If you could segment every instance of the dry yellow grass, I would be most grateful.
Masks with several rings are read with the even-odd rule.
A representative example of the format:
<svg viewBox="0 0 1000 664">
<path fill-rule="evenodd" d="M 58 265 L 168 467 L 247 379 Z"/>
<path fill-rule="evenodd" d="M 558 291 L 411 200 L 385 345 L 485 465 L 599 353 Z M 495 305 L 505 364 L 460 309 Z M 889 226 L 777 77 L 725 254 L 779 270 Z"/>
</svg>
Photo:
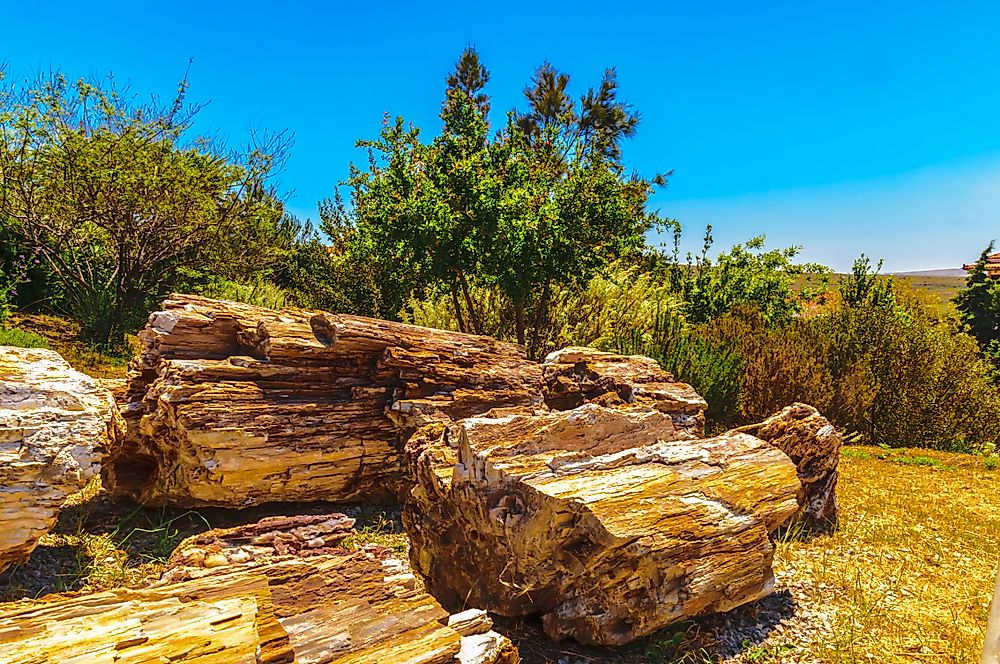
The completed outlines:
<svg viewBox="0 0 1000 664">
<path fill-rule="evenodd" d="M 847 448 L 841 464 L 840 500 L 842 520 L 836 533 L 806 541 L 787 541 L 778 546 L 776 569 L 781 576 L 807 580 L 810 598 L 818 606 L 831 608 L 831 629 L 824 637 L 795 649 L 800 655 L 788 659 L 837 663 L 865 662 L 978 662 L 1000 550 L 1000 471 L 985 469 L 982 457 L 924 451 Z"/>
</svg>

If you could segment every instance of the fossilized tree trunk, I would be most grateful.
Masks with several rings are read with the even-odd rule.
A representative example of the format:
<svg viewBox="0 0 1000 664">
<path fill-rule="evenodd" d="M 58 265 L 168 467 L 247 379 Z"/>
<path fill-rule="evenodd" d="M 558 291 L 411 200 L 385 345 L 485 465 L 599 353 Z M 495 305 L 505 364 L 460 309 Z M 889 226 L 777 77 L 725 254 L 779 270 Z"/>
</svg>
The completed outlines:
<svg viewBox="0 0 1000 664">
<path fill-rule="evenodd" d="M 124 432 L 124 425 L 110 393 L 94 379 L 74 370 L 56 352 L 49 350 L 0 347 L 0 505 L 0 570 L 27 559 L 40 537 L 48 532 L 56 522 L 60 506 L 68 495 L 81 490 L 98 471 L 106 448 L 114 446 Z"/>
<path fill-rule="evenodd" d="M 492 630 L 492 623 L 482 611 L 450 615 L 418 585 L 406 565 L 384 548 L 372 545 L 353 551 L 338 547 L 352 531 L 352 520 L 339 514 L 267 518 L 255 524 L 207 532 L 184 541 L 174 553 L 162 581 L 154 588 L 72 596 L 53 596 L 0 609 L 0 664 L 123 662 L 195 662 L 209 664 L 296 662 L 300 664 L 516 664 L 519 656 L 510 641 Z"/>
<path fill-rule="evenodd" d="M 425 577 L 429 590 L 447 605 L 477 606 L 506 615 L 541 614 L 546 632 L 554 638 L 572 637 L 584 643 L 624 644 L 676 621 L 707 612 L 725 611 L 768 594 L 773 586 L 771 532 L 798 510 L 796 468 L 785 454 L 765 442 L 745 434 L 697 440 L 676 424 L 675 417 L 650 405 L 632 404 L 610 408 L 589 402 L 571 411 L 507 413 L 463 420 L 457 427 L 429 426 L 412 437 L 407 454 L 417 481 L 403 515 L 411 543 L 411 564 Z"/>
<path fill-rule="evenodd" d="M 152 503 L 243 506 L 273 501 L 334 500 L 396 501 L 406 484 L 401 469 L 401 445 L 408 433 L 428 418 L 460 418 L 497 406 L 523 405 L 540 401 L 541 367 L 525 359 L 521 348 L 486 338 L 363 318 L 293 310 L 280 312 L 190 296 L 173 296 L 140 333 L 144 351 L 133 363 L 126 410 L 127 440 L 112 450 L 103 477 L 110 490 Z"/>
<path fill-rule="evenodd" d="M 813 407 L 806 404 L 796 403 L 783 409 L 763 422 L 738 428 L 729 433 L 747 433 L 766 441 L 786 453 L 796 465 L 801 487 L 798 498 L 800 509 L 791 521 L 812 528 L 826 528 L 835 523 L 838 515 L 836 489 L 842 438 L 834 426 Z"/>
</svg>

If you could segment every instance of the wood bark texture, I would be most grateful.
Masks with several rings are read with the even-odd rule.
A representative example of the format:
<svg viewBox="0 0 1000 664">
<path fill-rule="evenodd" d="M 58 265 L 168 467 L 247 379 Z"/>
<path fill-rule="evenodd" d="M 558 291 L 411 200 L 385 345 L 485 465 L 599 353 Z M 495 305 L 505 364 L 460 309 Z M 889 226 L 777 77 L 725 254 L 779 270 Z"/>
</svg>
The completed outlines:
<svg viewBox="0 0 1000 664">
<path fill-rule="evenodd" d="M 128 429 L 126 440 L 112 449 L 104 471 L 105 485 L 113 492 L 154 504 L 245 506 L 276 501 L 396 501 L 407 485 L 402 473 L 401 447 L 406 435 L 429 418 L 460 418 L 495 407 L 531 404 L 541 400 L 541 366 L 525 359 L 522 348 L 491 339 L 351 316 L 292 310 L 280 312 L 191 296 L 173 296 L 139 334 L 144 349 L 132 364 L 125 412 Z"/>
<path fill-rule="evenodd" d="M 116 445 L 124 433 L 124 424 L 111 394 L 94 379 L 74 370 L 52 350 L 0 347 L 0 500 L 0 570 L 27 559 L 40 538 L 54 526 L 61 506 L 67 496 L 80 490 L 98 473 L 105 450 Z"/>
</svg>

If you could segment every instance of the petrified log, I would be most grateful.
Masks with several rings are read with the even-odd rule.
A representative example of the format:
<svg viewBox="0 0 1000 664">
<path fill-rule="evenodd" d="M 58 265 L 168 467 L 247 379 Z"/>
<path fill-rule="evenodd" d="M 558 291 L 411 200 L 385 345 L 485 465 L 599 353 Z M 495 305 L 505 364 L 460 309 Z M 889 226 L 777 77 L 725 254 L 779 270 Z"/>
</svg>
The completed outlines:
<svg viewBox="0 0 1000 664">
<path fill-rule="evenodd" d="M 611 409 L 591 402 L 569 411 L 526 413 L 507 412 L 467 419 L 455 426 L 430 425 L 413 436 L 406 451 L 417 480 L 404 511 L 404 524 L 411 539 L 411 565 L 425 578 L 429 591 L 448 606 L 476 606 L 505 615 L 541 614 L 545 631 L 553 638 L 573 637 L 584 643 L 624 644 L 676 621 L 706 612 L 725 611 L 768 594 L 773 586 L 771 532 L 796 512 L 799 483 L 789 457 L 769 444 L 746 434 L 695 440 L 666 412 L 639 402 Z"/>
<path fill-rule="evenodd" d="M 337 547 L 352 531 L 352 520 L 340 514 L 267 518 L 255 524 L 207 532 L 184 541 L 172 555 L 167 572 L 156 587 L 138 590 L 119 590 L 95 594 L 51 595 L 36 601 L 23 601 L 0 608 L 0 664 L 89 664 L 93 662 L 196 662 L 200 664 L 275 664 L 293 662 L 300 664 L 517 664 L 518 656 L 512 642 L 493 631 L 490 619 L 482 612 L 464 612 L 453 617 L 420 588 L 404 562 L 394 558 L 386 548 L 371 545 L 352 551 Z"/>
<path fill-rule="evenodd" d="M 277 619 L 287 632 L 297 661 L 304 664 L 334 662 L 413 662 L 469 664 L 517 664 L 517 651 L 509 640 L 492 630 L 492 623 L 484 612 L 466 612 L 452 616 L 418 585 L 407 565 L 382 546 L 368 545 L 352 552 L 338 547 L 352 532 L 353 520 L 341 514 L 305 516 L 271 517 L 246 526 L 210 531 L 185 540 L 172 555 L 161 583 L 239 576 L 256 569 L 267 578 Z"/>
<path fill-rule="evenodd" d="M 764 440 L 786 453 L 796 465 L 801 487 L 798 497 L 799 511 L 788 523 L 799 523 L 810 528 L 825 528 L 835 523 L 838 515 L 836 489 L 842 439 L 835 427 L 812 406 L 800 402 L 786 407 L 763 422 L 736 429 L 729 433 L 746 433 Z"/>
<path fill-rule="evenodd" d="M 144 350 L 132 363 L 126 411 L 128 438 L 111 451 L 103 476 L 109 490 L 151 503 L 245 506 L 273 501 L 332 500 L 396 501 L 407 484 L 402 474 L 401 447 L 409 433 L 428 419 L 460 418 L 498 406 L 519 406 L 541 402 L 541 366 L 525 359 L 522 348 L 491 339 L 345 315 L 293 310 L 278 312 L 250 306 L 179 295 L 167 300 L 140 335 Z"/>
<path fill-rule="evenodd" d="M 552 354 L 543 365 L 525 359 L 523 347 L 488 338 L 352 316 L 294 310 L 278 311 L 178 294 L 169 299 L 139 335 L 144 349 L 132 363 L 125 410 L 128 432 L 126 439 L 110 451 L 103 474 L 107 489 L 149 503 L 243 506 L 275 501 L 332 500 L 397 501 L 412 481 L 403 470 L 402 447 L 413 431 L 430 422 L 452 423 L 497 408 L 568 408 L 587 402 L 648 405 L 671 416 L 675 430 L 689 436 L 702 436 L 705 402 L 690 386 L 675 381 L 652 360 L 575 348 Z"/>
<path fill-rule="evenodd" d="M 50 595 L 38 601 L 23 601 L 0 607 L 0 664 L 90 664 L 96 662 L 187 662 L 203 664 L 283 664 L 295 661 L 287 633 L 274 614 L 267 579 L 258 573 L 203 579 L 156 589 L 108 591 L 96 594 L 68 595 Z"/>
<path fill-rule="evenodd" d="M 676 428 L 694 437 L 702 437 L 704 433 L 704 412 L 707 407 L 705 400 L 689 385 L 674 380 L 672 374 L 663 370 L 655 360 L 641 356 L 625 356 L 595 350 L 591 348 L 571 347 L 548 354 L 543 364 L 546 387 L 545 402 L 551 408 L 559 410 L 571 409 L 589 402 L 610 406 L 636 403 L 650 405 L 672 416 Z"/>
<path fill-rule="evenodd" d="M 0 570 L 26 559 L 35 547 L 39 538 L 50 530 L 55 523 L 60 506 L 68 495 L 81 490 L 100 469 L 100 462 L 106 448 L 114 446 L 123 434 L 124 425 L 110 393 L 94 379 L 72 369 L 56 352 L 49 350 L 0 347 L 0 502 Z"/>
</svg>

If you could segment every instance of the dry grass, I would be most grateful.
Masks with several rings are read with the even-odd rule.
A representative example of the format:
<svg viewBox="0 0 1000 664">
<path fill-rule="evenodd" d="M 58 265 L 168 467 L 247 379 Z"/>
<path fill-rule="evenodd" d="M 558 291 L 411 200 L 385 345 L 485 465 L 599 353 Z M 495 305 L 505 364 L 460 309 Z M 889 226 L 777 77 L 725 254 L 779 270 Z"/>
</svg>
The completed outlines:
<svg viewBox="0 0 1000 664">
<path fill-rule="evenodd" d="M 788 541 L 778 547 L 775 570 L 811 580 L 815 602 L 832 608 L 831 634 L 799 650 L 822 662 L 978 662 L 1000 549 L 1000 493 L 996 492 L 1000 472 L 985 469 L 982 457 L 917 450 L 885 450 L 878 448 L 847 448 L 841 464 L 840 502 L 843 518 L 836 533 L 806 541 Z"/>
</svg>

